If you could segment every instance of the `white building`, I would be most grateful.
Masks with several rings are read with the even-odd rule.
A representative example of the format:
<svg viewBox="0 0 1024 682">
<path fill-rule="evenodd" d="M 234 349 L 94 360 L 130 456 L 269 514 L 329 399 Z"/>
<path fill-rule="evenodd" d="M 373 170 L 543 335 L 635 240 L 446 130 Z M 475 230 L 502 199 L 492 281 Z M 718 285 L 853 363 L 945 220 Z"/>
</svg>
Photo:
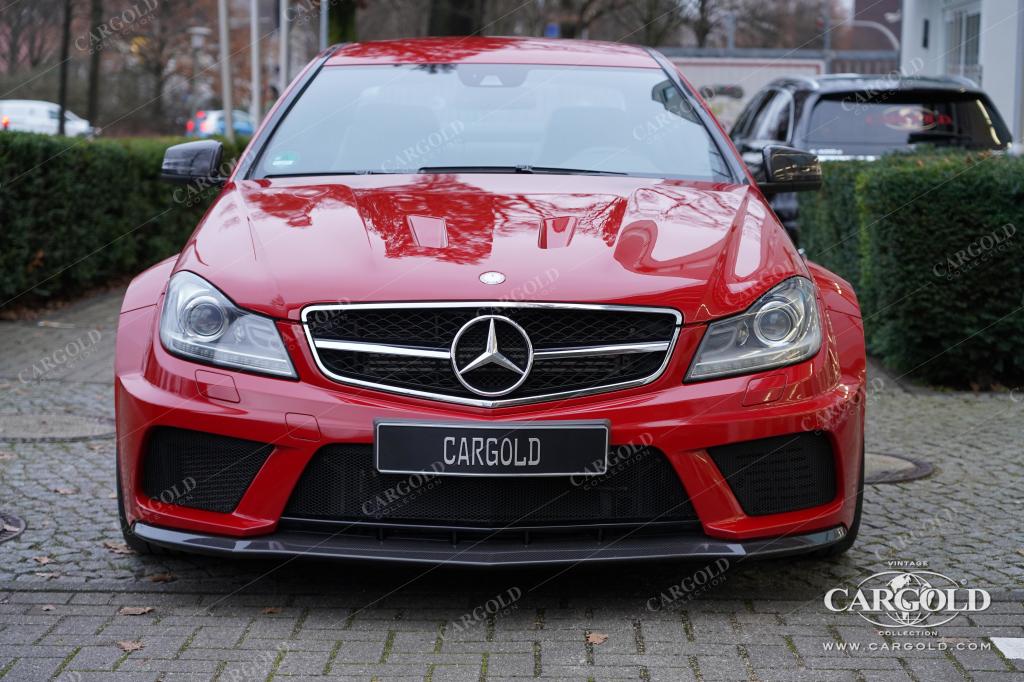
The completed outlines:
<svg viewBox="0 0 1024 682">
<path fill-rule="evenodd" d="M 989 94 L 1011 130 L 1016 143 L 1024 142 L 1024 0 L 904 0 L 902 17 L 901 66 L 905 73 L 966 76 L 978 83 Z"/>
</svg>

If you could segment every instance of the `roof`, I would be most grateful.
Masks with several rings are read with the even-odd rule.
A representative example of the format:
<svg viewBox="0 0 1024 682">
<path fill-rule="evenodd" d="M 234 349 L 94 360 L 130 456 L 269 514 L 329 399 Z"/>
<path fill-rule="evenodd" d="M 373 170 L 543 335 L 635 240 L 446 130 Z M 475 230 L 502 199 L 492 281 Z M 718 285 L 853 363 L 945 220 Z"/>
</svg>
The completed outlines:
<svg viewBox="0 0 1024 682">
<path fill-rule="evenodd" d="M 972 82 L 967 79 L 948 77 L 909 76 L 847 73 L 815 76 L 781 78 L 772 82 L 770 86 L 800 90 L 813 90 L 825 93 L 851 91 L 882 91 L 906 89 L 922 89 L 979 92 L 979 88 Z"/>
<path fill-rule="evenodd" d="M 509 37 L 452 37 L 448 38 L 423 38 L 353 43 L 339 46 L 327 61 L 326 66 L 366 64 L 488 63 L 527 64 L 659 68 L 658 64 L 644 48 L 616 43 L 592 41 Z"/>
</svg>

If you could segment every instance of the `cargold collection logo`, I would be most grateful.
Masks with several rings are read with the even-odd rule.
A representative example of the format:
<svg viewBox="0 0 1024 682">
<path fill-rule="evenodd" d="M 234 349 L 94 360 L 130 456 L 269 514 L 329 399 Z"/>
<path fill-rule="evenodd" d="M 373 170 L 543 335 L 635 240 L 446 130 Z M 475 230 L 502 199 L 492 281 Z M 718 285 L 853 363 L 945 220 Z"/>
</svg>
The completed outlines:
<svg viewBox="0 0 1024 682">
<path fill-rule="evenodd" d="M 991 605 L 991 596 L 985 589 L 969 588 L 945 575 L 930 570 L 890 570 L 877 573 L 861 581 L 854 590 L 844 587 L 835 587 L 824 595 L 824 605 L 829 611 L 856 613 L 870 623 L 883 628 L 933 628 L 950 622 L 960 614 L 984 611 Z"/>
</svg>

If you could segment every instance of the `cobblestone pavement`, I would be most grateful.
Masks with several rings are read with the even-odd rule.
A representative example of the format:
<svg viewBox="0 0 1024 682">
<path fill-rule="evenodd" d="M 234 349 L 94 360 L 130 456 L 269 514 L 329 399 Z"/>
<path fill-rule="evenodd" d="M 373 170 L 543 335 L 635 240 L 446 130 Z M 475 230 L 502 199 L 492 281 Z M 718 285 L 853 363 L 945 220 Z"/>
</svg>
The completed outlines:
<svg viewBox="0 0 1024 682">
<path fill-rule="evenodd" d="M 515 678 L 685 680 L 979 680 L 1024 678 L 1024 660 L 1008 658 L 989 643 L 991 637 L 1024 637 L 1024 392 L 978 396 L 910 390 L 876 371 L 869 394 L 868 452 L 906 454 L 936 466 L 927 480 L 867 487 L 861 540 L 844 558 L 830 561 L 790 559 L 727 566 L 656 563 L 523 571 L 403 568 L 296 561 L 241 561 L 183 556 L 141 557 L 123 551 L 116 521 L 111 375 L 118 292 L 85 301 L 37 322 L 0 323 L 0 414 L 5 424 L 33 425 L 38 414 L 89 416 L 94 428 L 82 439 L 31 441 L 0 431 L 0 510 L 26 518 L 25 533 L 0 545 L 0 679 L 242 680 L 280 678 L 491 680 Z M 928 638 L 882 635 L 854 613 L 828 613 L 822 602 L 825 591 L 886 569 L 886 559 L 927 561 L 930 569 L 992 592 L 993 605 L 982 613 L 961 615 Z M 665 604 L 659 596 L 699 575 L 711 576 L 709 583 Z M 901 647 L 924 641 L 925 649 Z"/>
</svg>

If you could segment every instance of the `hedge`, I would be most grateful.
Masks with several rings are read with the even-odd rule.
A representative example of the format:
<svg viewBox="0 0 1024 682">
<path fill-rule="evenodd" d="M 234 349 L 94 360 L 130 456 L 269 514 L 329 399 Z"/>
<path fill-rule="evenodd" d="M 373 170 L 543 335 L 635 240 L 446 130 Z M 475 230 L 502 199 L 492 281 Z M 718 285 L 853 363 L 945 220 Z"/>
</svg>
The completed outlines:
<svg viewBox="0 0 1024 682">
<path fill-rule="evenodd" d="M 175 199 L 175 187 L 158 180 L 164 149 L 185 139 L 172 138 L 83 141 L 25 133 L 0 132 L 0 307 L 28 305 L 50 298 L 65 298 L 119 277 L 135 273 L 179 250 L 201 217 L 214 193 L 206 191 L 189 205 Z M 226 145 L 225 160 L 235 159 L 245 144 Z"/>
<path fill-rule="evenodd" d="M 976 153 L 929 153 L 888 157 L 873 163 L 827 163 L 823 192 L 801 199 L 801 232 L 809 257 L 850 280 L 860 296 L 869 350 L 894 371 L 931 383 L 959 387 L 1018 386 L 1024 379 L 1024 158 Z"/>
</svg>

